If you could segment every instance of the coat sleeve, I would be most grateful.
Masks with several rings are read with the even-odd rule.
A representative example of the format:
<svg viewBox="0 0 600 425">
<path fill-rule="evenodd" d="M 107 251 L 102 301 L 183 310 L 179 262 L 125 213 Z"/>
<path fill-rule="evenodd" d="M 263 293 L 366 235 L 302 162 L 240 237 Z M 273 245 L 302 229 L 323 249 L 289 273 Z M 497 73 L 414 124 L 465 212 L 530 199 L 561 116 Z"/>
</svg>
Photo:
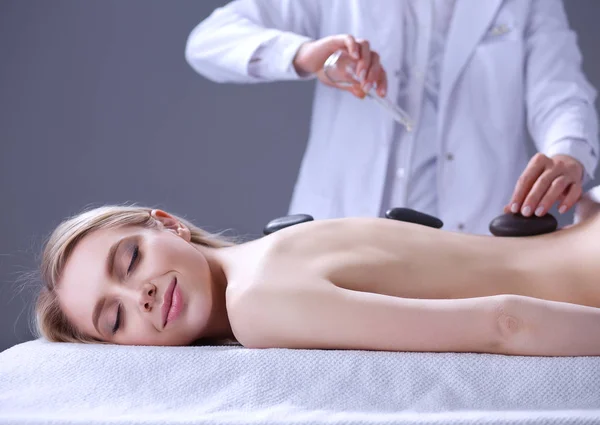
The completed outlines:
<svg viewBox="0 0 600 425">
<path fill-rule="evenodd" d="M 292 63 L 298 48 L 305 42 L 319 37 L 320 19 L 320 0 L 237 0 L 217 9 L 192 31 L 187 41 L 185 53 L 186 60 L 195 71 L 214 82 L 249 83 L 306 78 L 297 74 Z"/>
<path fill-rule="evenodd" d="M 593 178 L 598 159 L 597 113 L 594 104 L 596 97 L 596 91 L 587 80 L 581 69 L 582 57 L 577 42 L 577 35 L 570 29 L 562 0 L 532 0 L 526 33 L 526 101 L 528 113 L 528 128 L 539 151 L 549 156 L 560 154 L 571 155 L 582 163 L 587 178 Z"/>
</svg>

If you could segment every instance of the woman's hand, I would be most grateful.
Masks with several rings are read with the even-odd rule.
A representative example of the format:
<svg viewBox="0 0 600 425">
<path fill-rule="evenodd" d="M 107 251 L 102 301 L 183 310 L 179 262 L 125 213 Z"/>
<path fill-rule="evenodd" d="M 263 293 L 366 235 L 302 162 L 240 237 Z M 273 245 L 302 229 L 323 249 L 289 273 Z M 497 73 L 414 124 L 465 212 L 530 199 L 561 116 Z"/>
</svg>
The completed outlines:
<svg viewBox="0 0 600 425">
<path fill-rule="evenodd" d="M 548 212 L 555 202 L 559 202 L 559 213 L 562 214 L 569 210 L 578 200 L 582 193 L 583 165 L 578 161 L 569 155 L 556 155 L 550 158 L 538 152 L 531 160 L 517 182 L 511 201 L 504 209 L 505 213 L 511 212 L 516 213 L 520 212 L 524 216 L 528 217 L 532 215 L 542 216 Z"/>
<path fill-rule="evenodd" d="M 371 88 L 376 87 L 377 94 L 382 97 L 387 93 L 387 75 L 380 62 L 379 54 L 371 50 L 368 40 L 356 40 L 352 35 L 337 35 L 326 37 L 313 41 L 305 43 L 300 47 L 293 61 L 293 65 L 299 74 L 308 74 L 315 73 L 320 81 L 329 86 L 346 90 L 362 99 Z M 357 63 L 356 74 L 361 77 L 362 83 L 346 87 L 342 87 L 331 82 L 324 73 L 323 66 L 328 57 L 340 49 L 346 50 Z"/>
</svg>

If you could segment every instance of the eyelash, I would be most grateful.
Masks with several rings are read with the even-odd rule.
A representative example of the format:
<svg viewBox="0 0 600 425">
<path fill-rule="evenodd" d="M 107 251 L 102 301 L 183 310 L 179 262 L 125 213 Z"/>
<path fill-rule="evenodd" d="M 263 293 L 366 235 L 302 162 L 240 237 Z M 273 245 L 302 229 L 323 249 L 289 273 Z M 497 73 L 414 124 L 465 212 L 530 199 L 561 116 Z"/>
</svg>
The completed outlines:
<svg viewBox="0 0 600 425">
<path fill-rule="evenodd" d="M 130 273 L 137 262 L 138 261 L 140 252 L 139 251 L 139 246 L 137 245 L 136 244 L 133 250 L 131 260 L 129 266 L 127 270 L 127 274 L 129 274 Z"/>
<path fill-rule="evenodd" d="M 131 274 L 130 273 L 139 260 L 140 254 L 138 245 L 135 245 L 132 254 L 131 260 L 127 270 L 127 274 Z M 113 335 L 117 332 L 121 324 L 122 305 L 118 304 L 116 318 L 112 331 Z"/>
<path fill-rule="evenodd" d="M 115 323 L 112 330 L 113 335 L 116 333 L 120 326 L 121 320 L 121 305 L 119 304 L 117 308 L 117 311 Z"/>
</svg>

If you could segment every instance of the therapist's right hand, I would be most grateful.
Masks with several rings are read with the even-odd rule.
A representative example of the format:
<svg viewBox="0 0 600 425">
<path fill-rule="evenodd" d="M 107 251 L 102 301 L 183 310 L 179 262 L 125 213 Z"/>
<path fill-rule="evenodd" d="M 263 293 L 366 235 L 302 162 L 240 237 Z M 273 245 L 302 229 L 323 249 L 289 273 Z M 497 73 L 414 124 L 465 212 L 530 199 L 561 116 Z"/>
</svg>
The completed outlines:
<svg viewBox="0 0 600 425">
<path fill-rule="evenodd" d="M 322 83 L 348 91 L 360 98 L 364 98 L 366 94 L 372 87 L 376 87 L 376 93 L 381 97 L 385 96 L 387 89 L 387 75 L 380 62 L 379 54 L 371 50 L 369 42 L 365 40 L 356 40 L 352 35 L 335 35 L 304 43 L 299 49 L 293 61 L 293 65 L 299 74 L 315 74 Z M 341 87 L 332 83 L 323 72 L 323 66 L 328 57 L 340 49 L 346 50 L 357 62 L 356 74 L 360 76 L 364 71 L 364 79 L 362 83 L 347 87 Z"/>
</svg>

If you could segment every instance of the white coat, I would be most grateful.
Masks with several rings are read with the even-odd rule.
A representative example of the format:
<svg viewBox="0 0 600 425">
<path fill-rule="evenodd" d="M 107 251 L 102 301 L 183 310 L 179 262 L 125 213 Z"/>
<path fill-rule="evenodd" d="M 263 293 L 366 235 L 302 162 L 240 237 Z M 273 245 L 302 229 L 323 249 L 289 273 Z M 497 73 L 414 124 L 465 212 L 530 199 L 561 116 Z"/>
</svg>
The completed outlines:
<svg viewBox="0 0 600 425">
<path fill-rule="evenodd" d="M 487 234 L 489 221 L 498 214 L 509 201 L 518 177 L 524 170 L 529 158 L 526 151 L 527 129 L 539 151 L 549 155 L 560 153 L 572 155 L 582 163 L 588 175 L 593 177 L 598 151 L 597 120 L 594 102 L 596 94 L 581 72 L 581 57 L 574 32 L 570 30 L 561 0 L 457 0 L 449 30 L 441 76 L 437 138 L 438 214 L 448 230 Z M 186 47 L 186 59 L 197 72 L 216 82 L 254 83 L 267 81 L 300 79 L 291 63 L 297 49 L 305 41 L 335 34 L 349 34 L 369 41 L 372 49 L 378 52 L 388 76 L 388 97 L 395 99 L 399 86 L 397 73 L 403 59 L 401 17 L 405 3 L 401 0 L 238 0 L 218 9 L 192 31 Z M 347 216 L 379 216 L 395 123 L 372 101 L 358 99 L 346 92 L 317 83 L 310 137 L 292 199 L 290 213 L 308 213 L 318 219 Z M 266 73 L 259 78 L 248 73 L 249 62 L 260 47 L 266 50 L 261 57 L 267 62 Z"/>
</svg>

